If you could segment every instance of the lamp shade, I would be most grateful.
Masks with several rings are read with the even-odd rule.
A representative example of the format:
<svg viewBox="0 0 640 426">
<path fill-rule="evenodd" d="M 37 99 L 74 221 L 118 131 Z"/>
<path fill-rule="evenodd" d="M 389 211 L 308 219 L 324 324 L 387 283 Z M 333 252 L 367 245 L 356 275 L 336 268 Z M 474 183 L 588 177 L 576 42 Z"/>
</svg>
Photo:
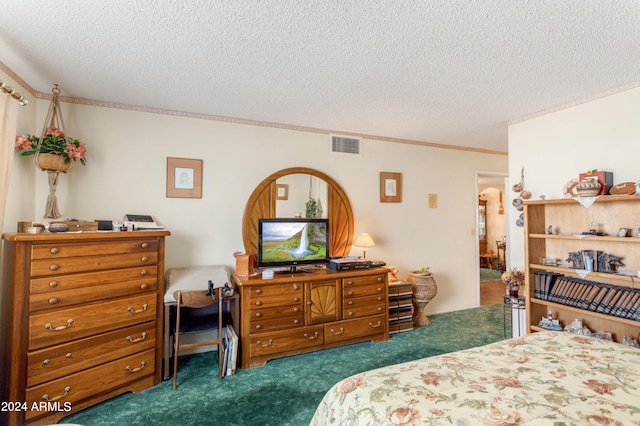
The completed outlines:
<svg viewBox="0 0 640 426">
<path fill-rule="evenodd" d="M 368 233 L 361 233 L 356 239 L 354 245 L 358 247 L 374 247 L 375 245 L 374 241 Z"/>
</svg>

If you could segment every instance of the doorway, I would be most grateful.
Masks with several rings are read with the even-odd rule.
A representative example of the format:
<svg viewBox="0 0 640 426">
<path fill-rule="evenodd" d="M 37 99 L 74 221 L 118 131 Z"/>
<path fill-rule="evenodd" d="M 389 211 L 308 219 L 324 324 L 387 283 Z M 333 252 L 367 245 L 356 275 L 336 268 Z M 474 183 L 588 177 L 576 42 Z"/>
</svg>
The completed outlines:
<svg viewBox="0 0 640 426">
<path fill-rule="evenodd" d="M 500 275 L 507 267 L 507 210 L 505 191 L 508 187 L 507 174 L 487 172 L 476 172 L 477 196 L 477 262 L 478 298 L 480 306 L 492 304 L 503 303 L 504 286 L 500 279 Z"/>
</svg>

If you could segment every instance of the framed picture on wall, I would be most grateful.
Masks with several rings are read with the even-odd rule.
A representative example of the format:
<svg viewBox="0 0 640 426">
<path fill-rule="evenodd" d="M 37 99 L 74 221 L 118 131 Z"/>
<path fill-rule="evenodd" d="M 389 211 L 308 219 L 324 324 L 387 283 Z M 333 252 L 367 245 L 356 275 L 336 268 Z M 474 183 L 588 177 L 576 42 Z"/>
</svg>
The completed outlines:
<svg viewBox="0 0 640 426">
<path fill-rule="evenodd" d="M 287 184 L 276 184 L 276 194 L 275 199 L 278 200 L 288 200 L 288 193 L 289 185 Z"/>
<path fill-rule="evenodd" d="M 402 173 L 380 172 L 380 202 L 402 202 Z"/>
<path fill-rule="evenodd" d="M 167 160 L 166 186 L 166 197 L 171 198 L 202 198 L 202 174 L 203 160 L 195 159 L 176 158 L 168 157 Z"/>
</svg>

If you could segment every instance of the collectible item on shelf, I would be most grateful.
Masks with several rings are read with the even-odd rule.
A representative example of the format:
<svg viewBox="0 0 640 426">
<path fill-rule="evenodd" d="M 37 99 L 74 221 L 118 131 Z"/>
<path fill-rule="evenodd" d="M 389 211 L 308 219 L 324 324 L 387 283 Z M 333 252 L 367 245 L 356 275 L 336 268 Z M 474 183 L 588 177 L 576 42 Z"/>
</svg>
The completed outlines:
<svg viewBox="0 0 640 426">
<path fill-rule="evenodd" d="M 636 193 L 636 187 L 634 182 L 625 182 L 614 185 L 610 190 L 610 195 L 631 195 Z"/>
<path fill-rule="evenodd" d="M 539 323 L 538 322 L 538 326 L 547 330 L 558 331 L 562 331 L 562 327 L 560 324 L 558 319 L 554 319 L 550 320 L 546 318 L 543 317 Z"/>
<path fill-rule="evenodd" d="M 565 184 L 562 191 L 563 195 L 563 197 L 567 198 L 578 197 L 577 186 L 580 183 L 578 179 L 576 178 L 572 179 L 565 183 Z"/>
<path fill-rule="evenodd" d="M 602 185 L 594 178 L 585 178 L 578 184 L 576 189 L 579 197 L 593 197 L 599 195 L 602 188 Z"/>
</svg>

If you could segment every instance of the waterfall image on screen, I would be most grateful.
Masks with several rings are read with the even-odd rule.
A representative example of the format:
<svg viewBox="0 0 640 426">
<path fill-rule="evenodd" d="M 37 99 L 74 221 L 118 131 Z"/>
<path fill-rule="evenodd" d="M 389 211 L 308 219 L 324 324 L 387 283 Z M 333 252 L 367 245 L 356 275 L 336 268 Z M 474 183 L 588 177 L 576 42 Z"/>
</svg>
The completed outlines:
<svg viewBox="0 0 640 426">
<path fill-rule="evenodd" d="M 260 232 L 261 236 L 260 253 L 261 263 L 265 264 L 270 263 L 275 264 L 294 263 L 312 261 L 324 261 L 327 256 L 327 223 L 322 221 L 266 221 L 261 224 Z"/>
</svg>

